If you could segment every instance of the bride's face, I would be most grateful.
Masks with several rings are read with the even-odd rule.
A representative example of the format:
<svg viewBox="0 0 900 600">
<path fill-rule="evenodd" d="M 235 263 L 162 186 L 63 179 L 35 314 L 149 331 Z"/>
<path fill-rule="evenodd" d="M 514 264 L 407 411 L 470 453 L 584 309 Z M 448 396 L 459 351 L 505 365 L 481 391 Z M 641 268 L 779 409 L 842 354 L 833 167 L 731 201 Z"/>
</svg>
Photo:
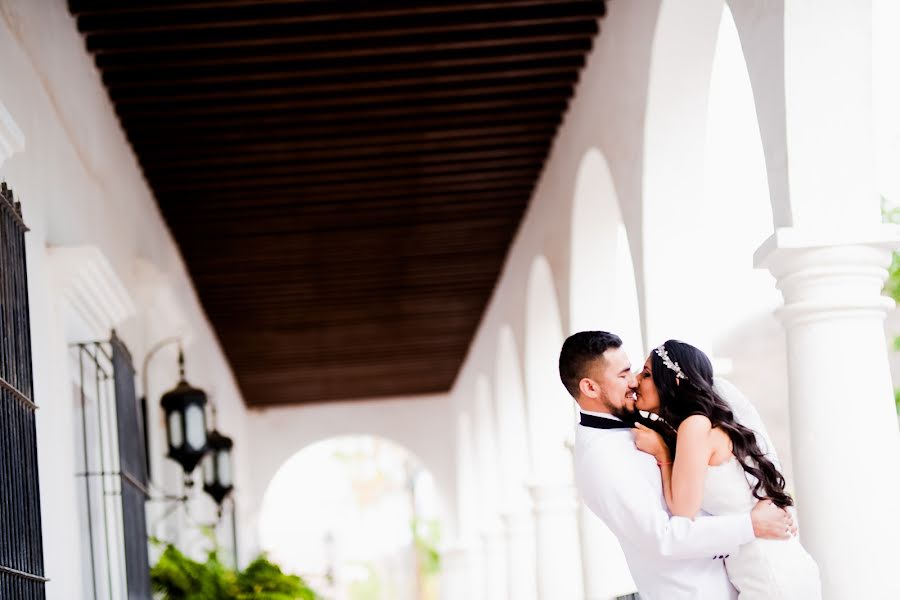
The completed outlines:
<svg viewBox="0 0 900 600">
<path fill-rule="evenodd" d="M 637 399 L 635 405 L 636 409 L 658 414 L 660 406 L 658 391 L 652 378 L 651 361 L 649 356 L 641 372 L 637 375 Z"/>
</svg>

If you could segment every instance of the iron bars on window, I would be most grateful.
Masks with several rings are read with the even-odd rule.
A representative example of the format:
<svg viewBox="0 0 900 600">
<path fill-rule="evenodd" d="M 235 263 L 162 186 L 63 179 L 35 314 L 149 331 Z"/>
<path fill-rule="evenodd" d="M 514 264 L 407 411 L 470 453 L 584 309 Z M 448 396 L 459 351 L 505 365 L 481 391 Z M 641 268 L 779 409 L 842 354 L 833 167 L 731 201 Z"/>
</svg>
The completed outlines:
<svg viewBox="0 0 900 600">
<path fill-rule="evenodd" d="M 41 600 L 45 598 L 40 506 L 33 393 L 30 328 L 24 233 L 28 230 L 22 219 L 21 207 L 6 184 L 0 185 L 0 598 L 14 598 L 22 600 Z"/>
</svg>

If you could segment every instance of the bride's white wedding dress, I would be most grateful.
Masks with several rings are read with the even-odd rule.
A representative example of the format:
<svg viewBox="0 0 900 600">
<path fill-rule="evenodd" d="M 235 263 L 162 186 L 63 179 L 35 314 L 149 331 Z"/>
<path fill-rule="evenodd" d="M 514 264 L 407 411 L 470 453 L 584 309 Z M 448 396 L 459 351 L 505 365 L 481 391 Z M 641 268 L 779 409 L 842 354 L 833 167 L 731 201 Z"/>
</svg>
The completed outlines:
<svg viewBox="0 0 900 600">
<path fill-rule="evenodd" d="M 797 537 L 784 541 L 758 539 L 742 546 L 739 552 L 724 559 L 729 578 L 739 593 L 739 600 L 817 600 L 821 598 L 821 587 L 818 568 L 815 562 L 802 546 Z M 705 479 L 702 509 L 711 515 L 723 515 L 749 512 L 756 502 L 744 471 L 734 456 L 722 465 L 708 466 Z"/>
</svg>

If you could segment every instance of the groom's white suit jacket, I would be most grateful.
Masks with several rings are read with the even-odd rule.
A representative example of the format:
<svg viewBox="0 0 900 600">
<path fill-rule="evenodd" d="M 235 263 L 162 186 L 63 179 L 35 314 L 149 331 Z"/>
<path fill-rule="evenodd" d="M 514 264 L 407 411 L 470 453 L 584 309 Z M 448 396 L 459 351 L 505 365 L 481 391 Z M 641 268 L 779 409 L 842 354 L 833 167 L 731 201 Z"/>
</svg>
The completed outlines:
<svg viewBox="0 0 900 600">
<path fill-rule="evenodd" d="M 597 429 L 576 425 L 575 472 L 577 487 L 588 508 L 604 522 L 617 537 L 643 600 L 720 600 L 736 598 L 737 594 L 727 578 L 722 557 L 736 552 L 739 546 L 755 539 L 750 515 L 700 516 L 693 520 L 670 516 L 665 502 L 659 468 L 654 458 L 636 449 L 631 429 Z M 757 432 L 761 445 L 768 440 L 756 410 L 741 397 L 727 397 L 739 421 Z M 599 415 L 614 419 L 611 415 Z"/>
</svg>

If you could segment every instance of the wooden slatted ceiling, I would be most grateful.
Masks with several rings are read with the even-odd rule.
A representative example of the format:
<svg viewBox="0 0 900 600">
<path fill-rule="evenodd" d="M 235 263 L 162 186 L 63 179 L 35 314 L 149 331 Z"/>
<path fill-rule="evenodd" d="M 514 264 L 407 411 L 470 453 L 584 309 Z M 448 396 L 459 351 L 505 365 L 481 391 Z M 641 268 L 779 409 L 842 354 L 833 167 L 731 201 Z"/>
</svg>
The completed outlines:
<svg viewBox="0 0 900 600">
<path fill-rule="evenodd" d="M 202 301 L 251 406 L 440 392 L 450 389 L 490 295 L 605 9 L 602 0 L 331 1 L 327 0 L 70 0 L 69 6 L 93 54 L 121 122 L 183 254 Z"/>
</svg>

